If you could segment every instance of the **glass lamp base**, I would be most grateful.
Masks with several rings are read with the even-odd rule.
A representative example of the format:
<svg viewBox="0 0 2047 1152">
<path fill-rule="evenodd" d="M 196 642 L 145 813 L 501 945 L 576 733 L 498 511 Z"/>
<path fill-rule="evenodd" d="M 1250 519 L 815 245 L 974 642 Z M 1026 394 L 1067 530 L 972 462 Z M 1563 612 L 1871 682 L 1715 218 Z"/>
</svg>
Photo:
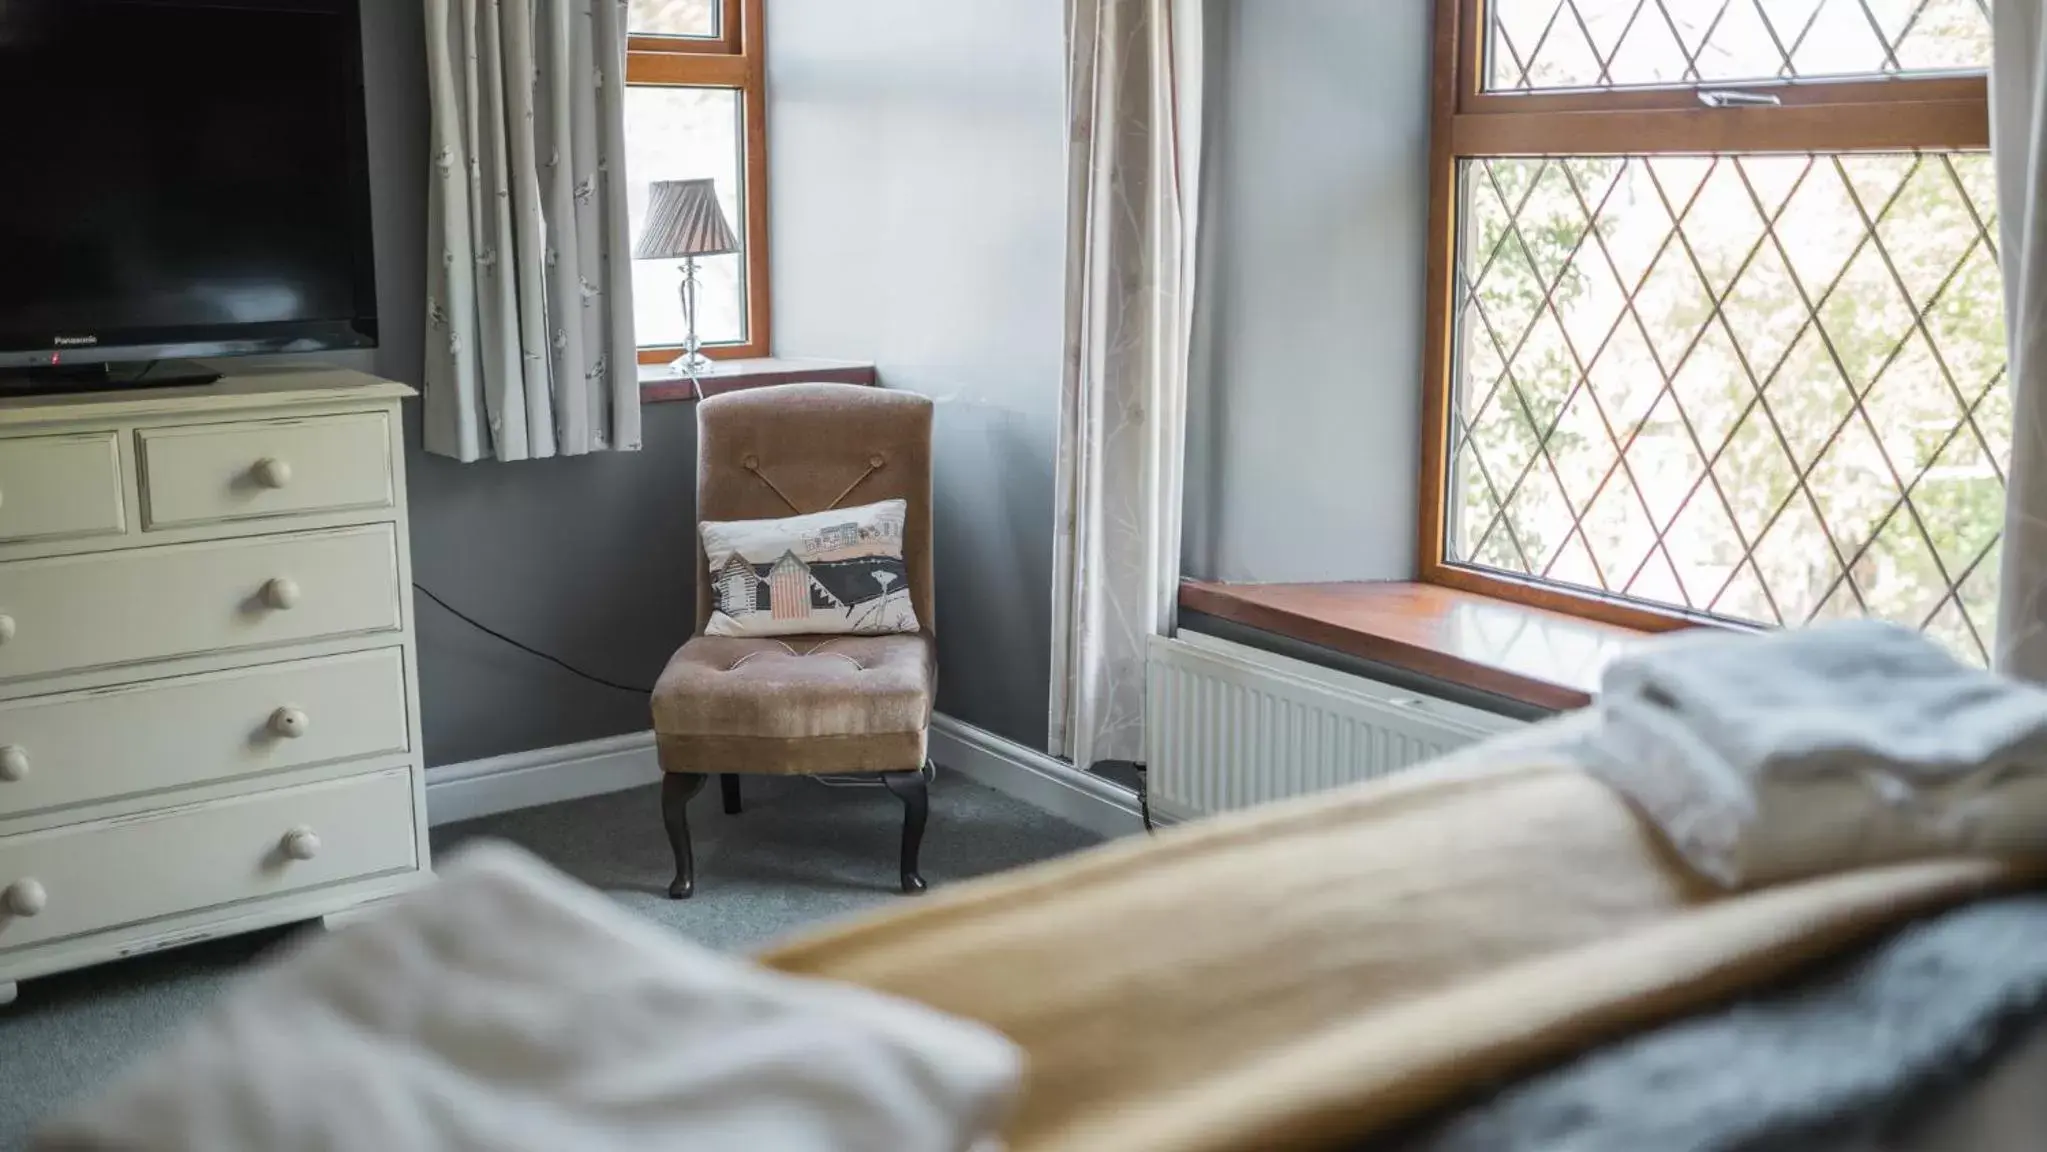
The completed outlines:
<svg viewBox="0 0 2047 1152">
<path fill-rule="evenodd" d="M 682 346 L 683 354 L 670 364 L 670 374 L 677 376 L 686 376 L 694 379 L 709 371 L 712 362 L 701 353 L 702 344 L 698 335 L 697 310 L 698 267 L 696 257 L 684 258 L 679 292 L 687 334 Z"/>
<path fill-rule="evenodd" d="M 671 375 L 692 377 L 708 373 L 716 363 L 699 352 L 694 353 L 686 353 L 671 362 L 668 369 Z"/>
</svg>

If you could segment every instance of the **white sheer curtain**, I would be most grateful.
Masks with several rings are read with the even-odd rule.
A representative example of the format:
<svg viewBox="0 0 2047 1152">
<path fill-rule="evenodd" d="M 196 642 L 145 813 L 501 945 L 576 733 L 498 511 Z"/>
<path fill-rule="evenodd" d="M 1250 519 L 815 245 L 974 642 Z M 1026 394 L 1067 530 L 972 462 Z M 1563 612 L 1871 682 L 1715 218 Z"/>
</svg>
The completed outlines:
<svg viewBox="0 0 2047 1152">
<path fill-rule="evenodd" d="M 624 14 L 616 0 L 425 0 L 433 162 L 429 187 L 428 322 L 423 410 L 427 450 L 467 461 L 488 457 L 511 460 L 640 447 L 640 420 L 624 166 Z"/>
<path fill-rule="evenodd" d="M 1084 768 L 1101 759 L 1144 759 L 1145 655 L 1148 638 L 1171 627 L 1179 575 L 1185 420 L 1200 172 L 1202 0 L 1067 0 L 1069 169 L 1066 352 L 1057 477 L 1050 750 Z"/>
<path fill-rule="evenodd" d="M 1993 9 L 1993 60 L 1990 97 L 1993 147 L 1999 206 L 1999 255 L 2004 281 L 2014 428 L 2001 563 L 1996 662 L 2001 670 L 2027 679 L 2047 681 L 2047 39 L 2042 0 L 1998 0 Z"/>
</svg>

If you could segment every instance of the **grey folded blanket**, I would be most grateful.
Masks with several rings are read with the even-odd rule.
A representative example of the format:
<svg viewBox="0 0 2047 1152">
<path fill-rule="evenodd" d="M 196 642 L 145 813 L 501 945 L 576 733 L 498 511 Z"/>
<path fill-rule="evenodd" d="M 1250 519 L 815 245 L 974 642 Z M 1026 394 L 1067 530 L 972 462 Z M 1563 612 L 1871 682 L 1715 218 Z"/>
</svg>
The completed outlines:
<svg viewBox="0 0 2047 1152">
<path fill-rule="evenodd" d="M 1402 1152 L 1745 1152 L 1862 1147 L 1978 1074 L 2002 1043 L 2032 1027 L 2047 1027 L 2047 896 L 2026 895 L 1979 902 L 1917 923 L 1845 962 L 1776 991 L 1607 1045 L 1374 1149 L 1397 1148 Z"/>
</svg>

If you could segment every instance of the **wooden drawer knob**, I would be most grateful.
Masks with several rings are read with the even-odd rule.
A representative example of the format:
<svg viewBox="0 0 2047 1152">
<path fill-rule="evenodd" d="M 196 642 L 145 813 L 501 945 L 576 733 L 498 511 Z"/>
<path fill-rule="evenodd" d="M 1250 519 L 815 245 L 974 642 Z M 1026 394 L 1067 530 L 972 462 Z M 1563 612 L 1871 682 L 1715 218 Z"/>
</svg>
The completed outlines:
<svg viewBox="0 0 2047 1152">
<path fill-rule="evenodd" d="M 302 709 L 283 705 L 270 714 L 269 728 L 277 735 L 295 739 L 305 735 L 309 726 L 309 717 Z"/>
<path fill-rule="evenodd" d="M 33 879 L 22 879 L 8 886 L 0 895 L 0 905 L 10 914 L 21 917 L 33 917 L 42 911 L 47 903 L 47 894 L 42 884 Z"/>
<path fill-rule="evenodd" d="M 291 859 L 301 861 L 311 861 L 318 853 L 321 847 L 320 837 L 308 826 L 300 826 L 292 829 L 286 834 L 282 842 L 283 852 Z"/>
<path fill-rule="evenodd" d="M 26 751 L 18 745 L 7 745 L 0 748 L 0 782 L 20 782 L 30 775 L 30 762 Z"/>
<path fill-rule="evenodd" d="M 266 457 L 257 461 L 252 467 L 251 471 L 258 483 L 267 488 L 280 489 L 288 485 L 292 477 L 292 469 L 288 462 L 280 459 Z"/>
<path fill-rule="evenodd" d="M 301 591 L 296 582 L 287 577 L 276 577 L 266 582 L 262 590 L 262 598 L 265 604 L 278 610 L 289 610 L 300 601 Z"/>
</svg>

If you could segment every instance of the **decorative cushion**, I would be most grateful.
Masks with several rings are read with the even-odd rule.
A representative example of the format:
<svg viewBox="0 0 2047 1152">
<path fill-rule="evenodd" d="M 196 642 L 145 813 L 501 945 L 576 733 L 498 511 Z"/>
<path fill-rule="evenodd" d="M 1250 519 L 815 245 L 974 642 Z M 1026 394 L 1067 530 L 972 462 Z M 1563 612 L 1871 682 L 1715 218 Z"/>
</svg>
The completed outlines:
<svg viewBox="0 0 2047 1152">
<path fill-rule="evenodd" d="M 712 637 L 759 637 L 793 635 L 873 635 L 918 632 L 919 625 L 912 607 L 903 547 L 907 501 L 896 499 L 857 507 L 772 520 L 704 521 L 700 527 L 711 585 L 712 610 L 704 631 Z"/>
<path fill-rule="evenodd" d="M 673 772 L 796 773 L 909 770 L 922 765 L 935 685 L 935 661 L 930 638 L 920 634 L 868 637 L 692 638 L 676 653 L 657 682 L 651 704 L 663 769 Z"/>
</svg>

